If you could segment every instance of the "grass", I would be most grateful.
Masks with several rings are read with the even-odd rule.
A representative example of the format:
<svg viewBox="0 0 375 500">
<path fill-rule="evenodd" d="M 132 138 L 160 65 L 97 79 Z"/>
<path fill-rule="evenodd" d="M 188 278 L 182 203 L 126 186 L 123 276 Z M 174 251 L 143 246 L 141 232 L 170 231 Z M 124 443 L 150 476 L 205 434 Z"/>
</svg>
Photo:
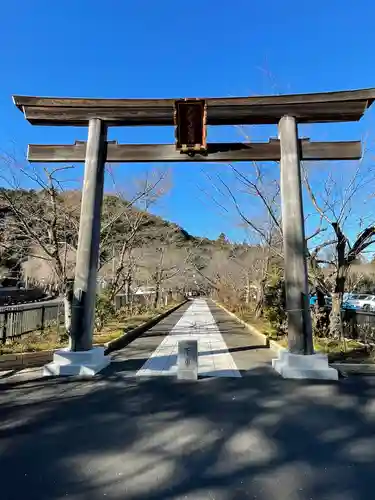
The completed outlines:
<svg viewBox="0 0 375 500">
<path fill-rule="evenodd" d="M 16 340 L 0 346 L 0 355 L 53 350 L 67 346 L 69 342 L 60 340 L 59 335 L 63 330 L 62 325 L 59 332 L 57 327 L 52 327 L 43 331 L 37 331 L 24 335 Z M 102 345 L 121 336 L 126 332 L 131 330 L 175 306 L 178 303 L 171 303 L 170 305 L 161 307 L 155 310 L 150 310 L 137 314 L 132 315 L 131 317 L 127 316 L 124 310 L 120 310 L 116 317 L 108 320 L 102 330 L 94 333 L 93 339 L 93 343 L 97 345 Z"/>
<path fill-rule="evenodd" d="M 371 347 L 352 339 L 346 339 L 340 340 L 329 338 L 314 337 L 314 351 L 327 354 L 330 363 L 336 362 L 345 363 L 375 363 L 375 352 Z M 276 340 L 281 346 L 286 348 L 288 345 L 287 336 L 285 336 Z"/>
<path fill-rule="evenodd" d="M 337 339 L 314 337 L 314 348 L 315 352 L 320 352 L 328 355 L 329 362 L 356 363 L 375 363 L 375 350 L 370 346 L 364 344 L 356 340 L 350 339 L 337 340 Z M 242 320 L 254 327 L 267 336 L 270 340 L 274 340 L 281 346 L 285 348 L 288 346 L 288 342 L 287 335 L 280 336 L 265 318 L 256 318 L 254 312 L 250 307 L 242 305 L 238 306 L 232 306 L 227 304 L 223 305 L 229 310 Z"/>
<path fill-rule="evenodd" d="M 227 304 L 223 304 L 225 308 L 233 313 L 242 320 L 250 324 L 259 330 L 266 335 L 271 339 L 277 340 L 281 338 L 277 336 L 276 332 L 270 323 L 265 319 L 261 317 L 257 318 L 254 311 L 250 307 L 245 305 L 233 306 Z"/>
<path fill-rule="evenodd" d="M 60 341 L 58 333 L 56 328 L 50 328 L 43 331 L 38 331 L 32 332 L 0 346 L 0 355 L 22 353 L 31 352 L 46 351 L 63 347 L 67 344 Z"/>
</svg>

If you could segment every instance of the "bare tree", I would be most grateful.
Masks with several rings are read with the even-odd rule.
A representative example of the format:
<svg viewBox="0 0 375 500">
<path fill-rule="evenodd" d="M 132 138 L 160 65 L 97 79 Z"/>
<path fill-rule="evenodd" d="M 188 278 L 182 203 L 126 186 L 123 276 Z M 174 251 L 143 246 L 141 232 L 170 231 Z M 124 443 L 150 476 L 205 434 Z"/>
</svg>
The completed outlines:
<svg viewBox="0 0 375 500">
<path fill-rule="evenodd" d="M 64 295 L 66 332 L 70 334 L 72 299 L 72 280 L 74 273 L 76 251 L 78 240 L 81 192 L 77 190 L 65 190 L 69 180 L 66 174 L 74 167 L 62 167 L 50 169 L 24 164 L 10 155 L 3 155 L 1 177 L 7 188 L 0 189 L 1 231 L 0 247 L 3 259 L 12 257 L 16 268 L 38 279 L 44 278 L 55 291 Z M 140 183 L 135 193 L 130 201 L 114 196 L 105 196 L 103 207 L 103 219 L 101 235 L 100 267 L 113 257 L 113 249 L 118 251 L 111 289 L 113 295 L 123 286 L 123 281 L 130 283 L 134 270 L 134 261 L 132 250 L 137 242 L 136 237 L 147 215 L 146 209 L 161 195 L 162 191 L 160 184 L 165 176 L 158 176 Z M 23 189 L 24 184 L 31 185 L 34 189 Z M 143 210 L 138 210 L 143 200 Z"/>
<path fill-rule="evenodd" d="M 79 220 L 79 210 L 74 206 L 68 204 L 62 196 L 62 176 L 73 167 L 62 167 L 51 169 L 39 169 L 16 163 L 13 158 L 6 158 L 9 166 L 14 168 L 7 177 L 5 168 L 0 178 L 8 186 L 0 191 L 0 203 L 7 216 L 2 218 L 2 237 L 1 246 L 6 247 L 11 243 L 13 252 L 17 257 L 17 268 L 23 268 L 24 273 L 28 272 L 34 261 L 45 263 L 46 281 L 51 289 L 54 284 L 54 290 L 64 294 L 65 310 L 65 324 L 68 333 L 70 331 L 71 313 L 71 296 L 72 288 L 70 279 L 74 268 L 73 257 L 77 244 Z M 26 179 L 39 189 L 33 191 L 22 189 L 22 179 Z"/>
<path fill-rule="evenodd" d="M 357 166 L 353 174 L 345 184 L 340 185 L 335 177 L 330 172 L 320 190 L 314 190 L 311 183 L 307 167 L 303 166 L 303 180 L 312 203 L 324 227 L 326 239 L 311 252 L 315 263 L 319 266 L 329 266 L 330 272 L 327 277 L 333 281 L 332 294 L 332 308 L 330 318 L 330 332 L 332 336 L 337 337 L 342 336 L 342 324 L 341 311 L 346 282 L 351 265 L 375 242 L 375 226 L 373 220 L 365 221 L 357 216 L 353 210 L 355 203 L 359 196 L 363 196 L 364 189 L 374 181 L 373 169 L 365 167 L 361 161 Z M 354 220 L 360 230 L 352 243 L 345 231 L 345 227 Z M 365 227 L 361 227 L 366 221 Z M 326 255 L 322 255 L 325 249 Z"/>
<path fill-rule="evenodd" d="M 135 250 L 143 245 L 142 229 L 147 225 L 150 219 L 149 209 L 167 192 L 169 185 L 168 171 L 155 172 L 151 175 L 147 174 L 144 179 L 139 180 L 136 184 L 136 192 L 132 194 L 131 201 L 127 201 L 126 196 L 117 187 L 117 183 L 113 181 L 116 188 L 116 196 L 112 197 L 111 202 L 106 207 L 106 221 L 103 225 L 101 233 L 100 269 L 111 263 L 111 275 L 108 297 L 112 301 L 121 290 L 125 291 L 127 305 L 131 305 L 132 297 L 132 287 L 140 255 L 137 256 Z"/>
<path fill-rule="evenodd" d="M 251 244 L 232 254 L 233 261 L 242 267 L 246 282 L 244 288 L 248 290 L 245 301 L 249 298 L 250 287 L 255 287 L 256 293 L 256 313 L 259 317 L 263 311 L 266 284 L 273 265 L 282 261 L 282 229 L 281 222 L 280 189 L 279 183 L 269 171 L 265 171 L 262 164 L 253 161 L 250 168 L 244 172 L 239 168 L 229 165 L 229 171 L 232 175 L 232 183 L 219 174 L 215 179 L 210 175 L 206 175 L 215 187 L 216 193 L 213 197 L 216 205 L 228 210 L 228 201 L 235 210 L 242 226 L 248 235 Z M 242 208 L 246 204 L 248 209 Z"/>
</svg>

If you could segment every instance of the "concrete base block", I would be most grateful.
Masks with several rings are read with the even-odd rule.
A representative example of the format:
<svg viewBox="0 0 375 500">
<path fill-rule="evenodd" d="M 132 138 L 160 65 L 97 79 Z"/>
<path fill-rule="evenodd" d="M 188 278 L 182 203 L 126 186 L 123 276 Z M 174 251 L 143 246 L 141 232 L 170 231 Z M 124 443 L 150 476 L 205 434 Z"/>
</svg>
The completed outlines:
<svg viewBox="0 0 375 500">
<path fill-rule="evenodd" d="M 321 354 L 305 355 L 293 354 L 286 350 L 284 350 L 279 352 L 279 359 L 272 359 L 272 366 L 283 378 L 306 379 L 315 379 L 338 380 L 338 371 L 328 365 L 328 356 Z"/>
<path fill-rule="evenodd" d="M 43 376 L 65 376 L 69 375 L 76 376 L 93 376 L 110 364 L 110 357 L 104 355 L 104 347 L 94 347 L 93 349 L 86 351 L 73 352 L 68 348 L 55 351 L 52 362 L 44 366 L 43 371 Z"/>
</svg>

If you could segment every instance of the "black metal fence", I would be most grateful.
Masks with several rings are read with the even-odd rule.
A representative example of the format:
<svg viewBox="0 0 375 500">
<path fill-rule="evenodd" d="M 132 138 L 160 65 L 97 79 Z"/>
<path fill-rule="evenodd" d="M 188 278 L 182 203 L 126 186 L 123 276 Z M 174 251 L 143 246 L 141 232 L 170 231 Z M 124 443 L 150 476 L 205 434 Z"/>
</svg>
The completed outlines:
<svg viewBox="0 0 375 500">
<path fill-rule="evenodd" d="M 53 302 L 26 304 L 16 306 L 0 307 L 0 342 L 5 343 L 7 339 L 17 337 L 38 330 L 42 331 L 49 326 L 58 325 L 64 322 L 64 308 L 63 301 L 55 300 Z"/>
<path fill-rule="evenodd" d="M 375 342 L 375 313 L 371 312 L 355 310 L 344 310 L 342 314 L 344 329 L 344 333 L 345 337 L 355 339 L 365 343 L 371 342 Z"/>
<path fill-rule="evenodd" d="M 50 326 L 59 325 L 64 323 L 64 304 L 62 299 L 57 299 L 52 301 L 23 304 L 11 306 L 0 307 L 0 343 L 4 343 L 9 339 L 17 337 L 35 331 L 41 331 Z M 119 310 L 126 305 L 126 299 L 125 295 L 116 295 L 114 302 L 115 310 Z M 153 297 L 137 295 L 133 297 L 133 304 L 142 305 L 149 303 Z M 178 294 L 172 298 L 179 300 L 182 296 Z"/>
</svg>

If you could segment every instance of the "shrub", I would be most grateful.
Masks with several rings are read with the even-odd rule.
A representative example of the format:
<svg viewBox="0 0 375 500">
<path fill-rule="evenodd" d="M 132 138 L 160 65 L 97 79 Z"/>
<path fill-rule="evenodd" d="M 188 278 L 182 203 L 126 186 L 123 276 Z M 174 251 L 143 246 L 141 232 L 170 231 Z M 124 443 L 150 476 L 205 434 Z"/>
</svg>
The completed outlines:
<svg viewBox="0 0 375 500">
<path fill-rule="evenodd" d="M 284 279 L 280 275 L 279 271 L 276 271 L 270 280 L 266 287 L 265 294 L 265 302 L 264 315 L 271 325 L 272 329 L 276 332 L 276 335 L 285 335 L 287 332 L 287 322 Z"/>
<path fill-rule="evenodd" d="M 98 332 L 103 329 L 104 324 L 115 316 L 115 308 L 113 302 L 110 298 L 106 292 L 105 292 L 97 296 L 96 303 L 96 308 L 95 327 Z"/>
</svg>

